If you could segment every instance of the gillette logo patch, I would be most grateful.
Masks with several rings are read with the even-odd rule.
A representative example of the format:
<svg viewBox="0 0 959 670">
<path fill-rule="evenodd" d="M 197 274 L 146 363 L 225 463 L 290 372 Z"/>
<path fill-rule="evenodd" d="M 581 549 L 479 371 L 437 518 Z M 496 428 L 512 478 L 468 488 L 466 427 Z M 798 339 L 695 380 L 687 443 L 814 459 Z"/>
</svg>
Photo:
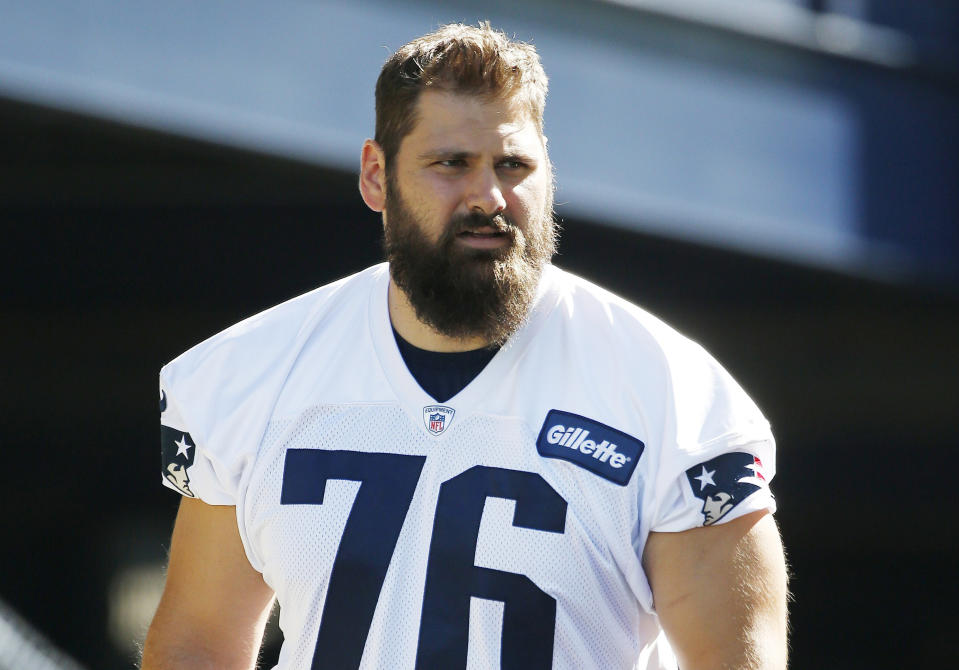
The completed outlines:
<svg viewBox="0 0 959 670">
<path fill-rule="evenodd" d="M 537 439 L 537 451 L 545 457 L 562 459 L 580 466 L 610 481 L 622 486 L 627 484 L 645 447 L 643 442 L 627 434 L 591 419 L 571 413 L 553 409 L 548 414 Z"/>
</svg>

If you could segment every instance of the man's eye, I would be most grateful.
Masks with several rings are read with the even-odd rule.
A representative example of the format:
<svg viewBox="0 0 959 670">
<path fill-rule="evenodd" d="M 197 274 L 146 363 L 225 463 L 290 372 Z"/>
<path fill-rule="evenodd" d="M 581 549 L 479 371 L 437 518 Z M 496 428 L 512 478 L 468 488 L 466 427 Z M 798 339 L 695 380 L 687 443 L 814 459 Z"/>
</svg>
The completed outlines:
<svg viewBox="0 0 959 670">
<path fill-rule="evenodd" d="M 462 159 L 446 159 L 444 160 L 437 161 L 437 165 L 444 167 L 460 167 L 466 164 Z"/>
<path fill-rule="evenodd" d="M 500 163 L 500 167 L 503 167 L 509 169 L 522 169 L 526 167 L 526 164 L 520 161 L 516 160 L 505 160 Z"/>
</svg>

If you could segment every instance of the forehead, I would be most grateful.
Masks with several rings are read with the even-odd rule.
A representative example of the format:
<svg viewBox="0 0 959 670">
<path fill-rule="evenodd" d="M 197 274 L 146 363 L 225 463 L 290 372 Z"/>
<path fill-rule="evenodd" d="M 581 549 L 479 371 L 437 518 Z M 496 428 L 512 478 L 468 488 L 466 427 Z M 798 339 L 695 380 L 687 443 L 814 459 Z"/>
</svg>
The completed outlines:
<svg viewBox="0 0 959 670">
<path fill-rule="evenodd" d="M 503 99 L 433 90 L 426 90 L 421 94 L 417 103 L 415 124 L 409 135 L 404 140 L 403 145 L 409 143 L 417 152 L 446 148 L 477 152 L 490 151 L 498 152 L 511 150 L 532 153 L 542 151 L 542 138 L 527 108 L 516 98 Z"/>
</svg>

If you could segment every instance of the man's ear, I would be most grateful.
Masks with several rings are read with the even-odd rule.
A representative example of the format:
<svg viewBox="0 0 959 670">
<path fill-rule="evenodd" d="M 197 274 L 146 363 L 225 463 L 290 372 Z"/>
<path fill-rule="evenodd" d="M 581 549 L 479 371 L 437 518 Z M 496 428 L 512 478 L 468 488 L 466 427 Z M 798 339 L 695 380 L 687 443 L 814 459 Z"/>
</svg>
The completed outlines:
<svg viewBox="0 0 959 670">
<path fill-rule="evenodd" d="M 364 201 L 370 209 L 376 212 L 382 212 L 385 207 L 386 197 L 386 169 L 385 154 L 382 148 L 375 140 L 367 139 L 363 145 L 361 155 L 361 163 L 359 181 L 359 190 Z"/>
</svg>

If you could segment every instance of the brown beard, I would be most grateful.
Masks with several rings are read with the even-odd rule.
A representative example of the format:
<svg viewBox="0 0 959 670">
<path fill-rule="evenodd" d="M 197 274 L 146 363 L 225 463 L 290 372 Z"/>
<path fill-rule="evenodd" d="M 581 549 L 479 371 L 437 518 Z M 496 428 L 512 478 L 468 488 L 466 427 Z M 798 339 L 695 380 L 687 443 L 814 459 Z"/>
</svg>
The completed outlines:
<svg viewBox="0 0 959 670">
<path fill-rule="evenodd" d="M 557 232 L 552 217 L 551 198 L 541 220 L 530 221 L 527 231 L 517 227 L 507 216 L 474 214 L 454 217 L 449 222 L 437 242 L 431 242 L 420 226 L 414 213 L 407 206 L 393 180 L 388 179 L 386 205 L 388 216 L 384 237 L 384 248 L 393 281 L 407 296 L 419 320 L 443 335 L 458 338 L 479 336 L 491 345 L 502 345 L 525 322 L 536 293 L 536 288 L 543 269 L 555 252 Z M 466 248 L 456 242 L 458 233 L 488 225 L 507 236 L 509 244 L 501 248 L 488 250 Z"/>
</svg>

